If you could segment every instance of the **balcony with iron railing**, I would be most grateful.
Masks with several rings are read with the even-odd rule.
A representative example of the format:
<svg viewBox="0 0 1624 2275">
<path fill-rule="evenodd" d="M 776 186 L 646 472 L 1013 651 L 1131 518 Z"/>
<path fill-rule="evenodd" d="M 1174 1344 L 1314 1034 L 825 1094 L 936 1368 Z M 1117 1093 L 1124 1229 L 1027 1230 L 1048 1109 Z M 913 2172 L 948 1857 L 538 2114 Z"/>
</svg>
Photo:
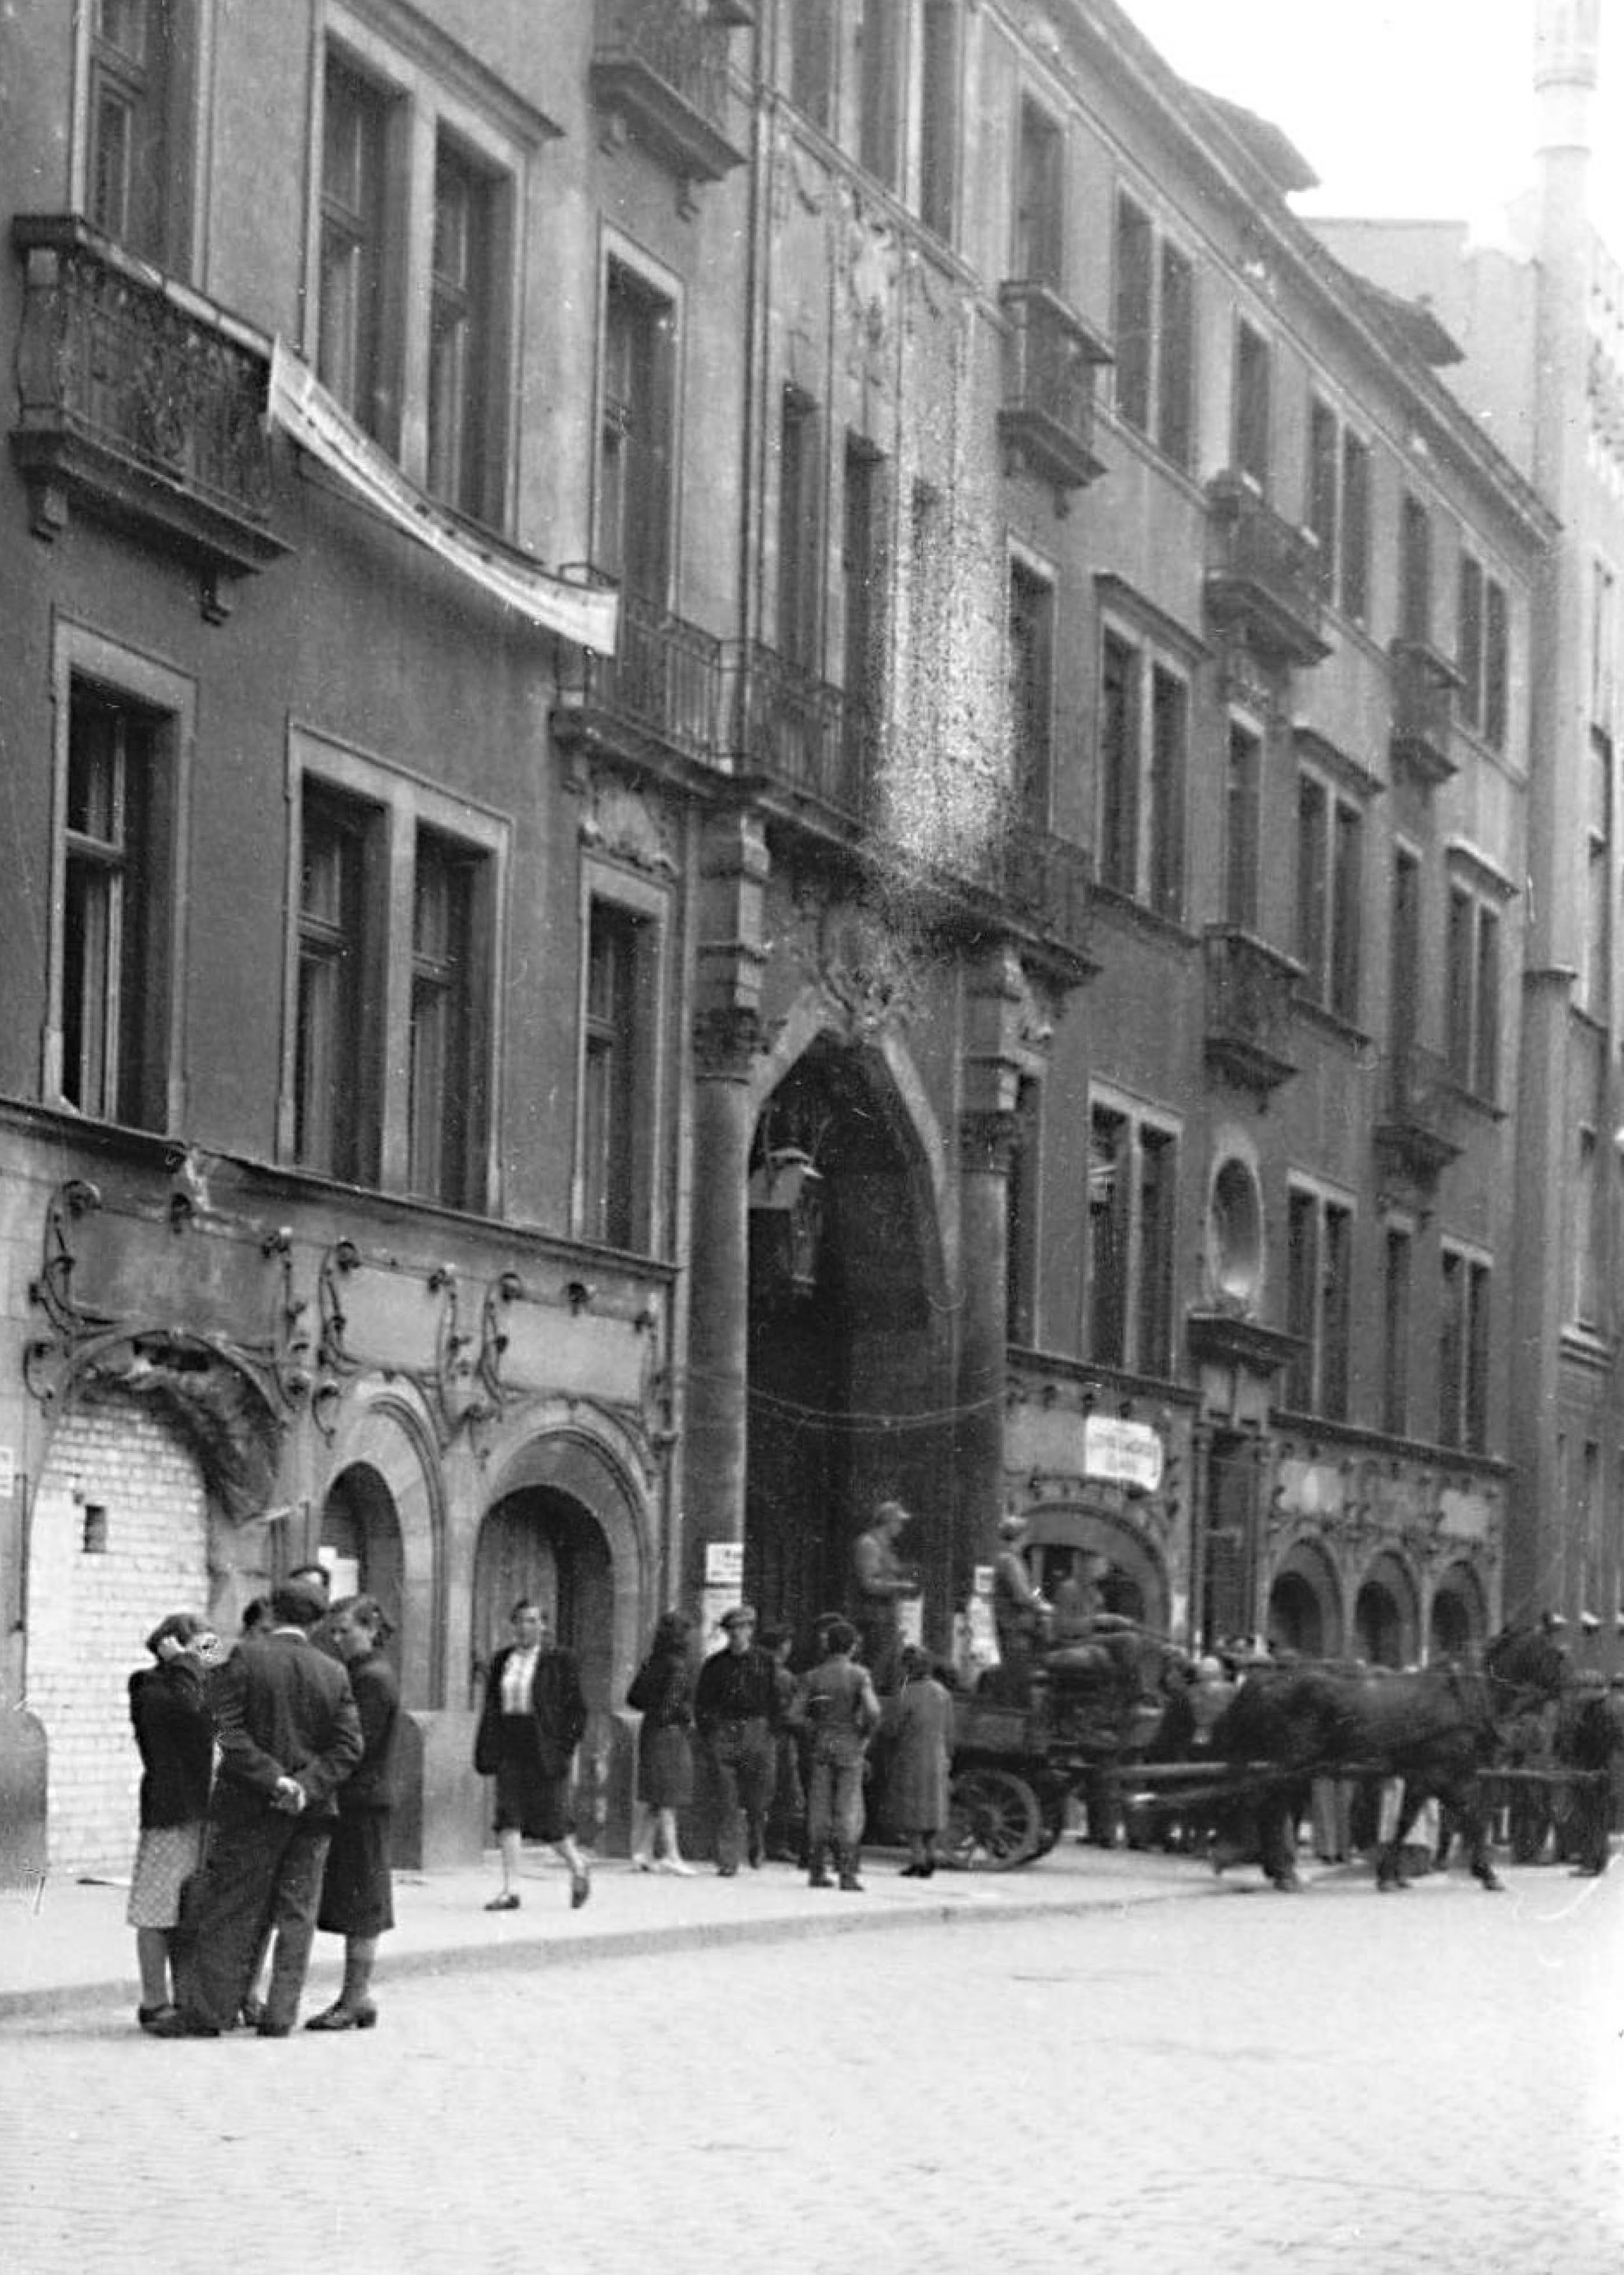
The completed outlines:
<svg viewBox="0 0 1624 2275">
<path fill-rule="evenodd" d="M 1111 359 L 1109 351 L 1082 321 L 1047 285 L 1030 280 L 1008 280 L 1000 287 L 1000 303 L 1006 322 L 999 427 L 1008 453 L 1055 488 L 1059 503 L 1068 490 L 1089 485 L 1106 470 L 1093 450 L 1094 367 Z"/>
<path fill-rule="evenodd" d="M 603 656 L 584 648 L 564 648 L 553 724 L 564 747 L 584 746 L 666 777 L 715 765 L 721 734 L 723 646 L 718 639 L 633 592 L 621 593 L 616 651 Z M 592 582 L 611 581 L 588 571 Z"/>
<path fill-rule="evenodd" d="M 1092 858 L 1089 850 L 1027 821 L 1012 819 L 990 835 L 974 856 L 964 859 L 948 874 L 948 883 L 967 888 L 972 917 L 984 907 L 993 928 L 1015 931 L 1030 946 L 1059 959 L 1076 979 L 1096 969 L 1091 954 Z"/>
<path fill-rule="evenodd" d="M 782 817 L 808 826 L 817 834 L 848 839 L 865 827 L 871 816 L 874 771 L 874 722 L 867 702 L 797 666 L 764 642 L 736 643 L 726 661 L 731 684 L 723 700 L 727 737 L 734 774 L 759 787 Z"/>
<path fill-rule="evenodd" d="M 1394 642 L 1390 651 L 1393 708 L 1391 750 L 1394 764 L 1405 769 L 1423 789 L 1441 787 L 1458 771 L 1453 754 L 1454 704 L 1457 676 L 1452 665 L 1426 642 L 1401 639 Z"/>
<path fill-rule="evenodd" d="M 1237 926 L 1208 926 L 1204 936 L 1205 1005 L 1205 1050 L 1208 1062 L 1234 1082 L 1264 1100 L 1298 1070 L 1288 1052 L 1295 994 L 1303 976 L 1302 964 Z"/>
<path fill-rule="evenodd" d="M 1314 534 L 1288 522 L 1269 506 L 1253 483 L 1238 472 L 1226 472 L 1208 485 L 1209 548 L 1205 593 L 1209 617 L 1220 630 L 1239 635 L 1258 657 L 1268 667 L 1317 665 L 1331 652 L 1323 632 L 1324 610 L 1318 548 Z"/>
<path fill-rule="evenodd" d="M 1385 1163 L 1427 1187 L 1462 1153 L 1468 1103 L 1445 1057 L 1434 1051 L 1412 1042 L 1390 1054 L 1381 1064 L 1382 1091 L 1373 1134 L 1377 1150 Z"/>
<path fill-rule="evenodd" d="M 729 26 L 743 19 L 734 11 L 715 10 L 703 17 L 677 0 L 596 0 L 595 32 L 590 76 L 593 98 L 621 133 L 644 145 L 685 183 L 718 180 L 744 162 L 745 152 L 733 137 L 728 69 Z"/>
<path fill-rule="evenodd" d="M 203 574 L 206 614 L 227 613 L 219 580 L 258 570 L 289 549 L 270 526 L 270 450 L 265 424 L 270 344 L 204 298 L 131 257 L 77 215 L 15 216 L 11 237 L 25 264 L 24 303 L 16 352 L 18 415 L 10 446 L 30 493 L 31 527 L 50 539 L 65 525 L 72 505 L 156 540 L 196 563 Z"/>
</svg>

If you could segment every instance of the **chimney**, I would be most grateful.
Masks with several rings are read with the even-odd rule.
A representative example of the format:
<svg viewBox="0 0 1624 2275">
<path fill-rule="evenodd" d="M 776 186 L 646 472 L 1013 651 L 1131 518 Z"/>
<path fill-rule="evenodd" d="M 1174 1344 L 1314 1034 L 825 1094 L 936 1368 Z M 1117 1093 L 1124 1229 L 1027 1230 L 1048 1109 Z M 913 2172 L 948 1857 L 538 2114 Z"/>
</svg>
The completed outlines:
<svg viewBox="0 0 1624 2275">
<path fill-rule="evenodd" d="M 1600 0 L 1536 0 L 1534 85 L 1537 106 L 1537 145 L 1541 151 L 1588 150 L 1591 147 L 1590 106 L 1598 75 Z"/>
</svg>

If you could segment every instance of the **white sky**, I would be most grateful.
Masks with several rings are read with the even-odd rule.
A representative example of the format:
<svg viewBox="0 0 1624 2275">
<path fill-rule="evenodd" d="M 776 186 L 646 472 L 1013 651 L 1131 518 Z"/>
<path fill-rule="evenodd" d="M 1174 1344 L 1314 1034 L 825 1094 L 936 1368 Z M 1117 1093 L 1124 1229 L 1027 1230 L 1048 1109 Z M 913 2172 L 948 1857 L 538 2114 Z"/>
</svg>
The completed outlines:
<svg viewBox="0 0 1624 2275">
<path fill-rule="evenodd" d="M 1532 68 L 1535 0 L 1122 0 L 1127 12 L 1183 77 L 1262 114 L 1285 131 L 1319 176 L 1323 186 L 1292 201 L 1303 213 L 1464 218 L 1483 228 L 1530 178 L 1533 132 Z M 1591 217 L 1615 254 L 1624 253 L 1624 0 L 1601 0 L 1601 79 L 1594 111 Z"/>
</svg>

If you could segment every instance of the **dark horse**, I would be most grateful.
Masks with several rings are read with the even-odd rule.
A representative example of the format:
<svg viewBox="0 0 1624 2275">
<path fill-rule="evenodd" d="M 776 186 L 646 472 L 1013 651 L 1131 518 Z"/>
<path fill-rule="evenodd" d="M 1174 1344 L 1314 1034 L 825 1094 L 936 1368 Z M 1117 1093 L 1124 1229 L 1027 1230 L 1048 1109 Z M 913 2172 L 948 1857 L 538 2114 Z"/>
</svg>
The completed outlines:
<svg viewBox="0 0 1624 2275">
<path fill-rule="evenodd" d="M 1399 1850 L 1424 1798 L 1439 1798 L 1468 1846 L 1470 1871 L 1486 1890 L 1502 1886 L 1489 1857 L 1481 1779 L 1497 1757 L 1505 1725 L 1534 1700 L 1560 1694 L 1566 1668 L 1565 1654 L 1542 1633 L 1507 1629 L 1486 1647 L 1481 1669 L 1447 1668 L 1408 1674 L 1301 1665 L 1257 1672 L 1247 1680 L 1214 1728 L 1213 1745 L 1227 1765 L 1239 1803 L 1254 1795 L 1258 1860 L 1276 1887 L 1295 1888 L 1295 1813 L 1304 1783 L 1315 1775 L 1354 1773 L 1404 1780 L 1400 1820 L 1377 1853 L 1377 1886 L 1384 1891 L 1403 1885 Z"/>
</svg>

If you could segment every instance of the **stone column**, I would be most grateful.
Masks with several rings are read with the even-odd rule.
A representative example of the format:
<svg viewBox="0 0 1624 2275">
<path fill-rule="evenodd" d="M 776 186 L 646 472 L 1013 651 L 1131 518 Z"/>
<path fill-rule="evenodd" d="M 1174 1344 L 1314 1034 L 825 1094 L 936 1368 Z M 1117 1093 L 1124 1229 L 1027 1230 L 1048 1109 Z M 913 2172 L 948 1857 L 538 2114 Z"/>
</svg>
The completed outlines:
<svg viewBox="0 0 1624 2275">
<path fill-rule="evenodd" d="M 962 1280 L 963 1286 L 955 1459 L 957 1505 L 956 1590 L 967 1585 L 974 1564 L 991 1562 L 998 1548 L 997 1523 L 1004 1506 L 1006 1485 L 1004 1471 L 1007 1315 L 1008 1189 L 1017 1126 L 1014 1111 L 991 1107 L 965 1111 L 960 1123 Z"/>
<path fill-rule="evenodd" d="M 768 863 L 760 822 L 744 814 L 714 816 L 702 847 L 697 981 L 693 1030 L 693 1184 L 691 1229 L 681 1570 L 685 1600 L 696 1606 L 704 1580 L 705 1549 L 712 1542 L 744 1539 L 747 1455 L 748 1166 L 753 1124 L 751 1078 L 762 1043 L 759 1001 L 764 961 L 762 900 Z"/>
</svg>

